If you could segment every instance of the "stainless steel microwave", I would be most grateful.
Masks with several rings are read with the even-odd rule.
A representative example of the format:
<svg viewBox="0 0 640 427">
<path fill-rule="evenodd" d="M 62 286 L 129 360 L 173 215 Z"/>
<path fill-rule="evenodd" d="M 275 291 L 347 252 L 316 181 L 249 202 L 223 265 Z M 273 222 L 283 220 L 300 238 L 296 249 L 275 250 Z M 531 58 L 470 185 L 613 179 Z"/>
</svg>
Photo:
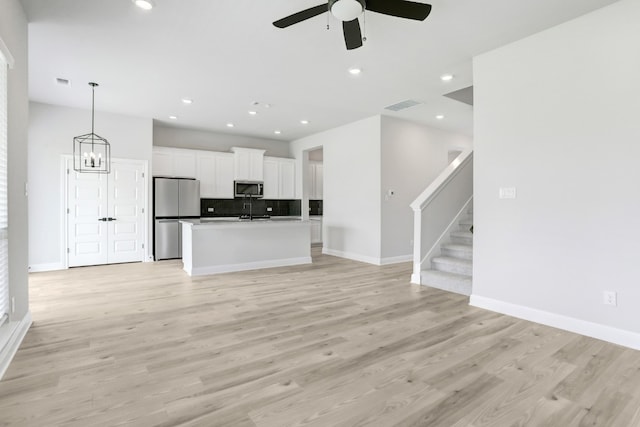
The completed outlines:
<svg viewBox="0 0 640 427">
<path fill-rule="evenodd" d="M 262 181 L 234 181 L 234 189 L 235 197 L 242 198 L 247 197 L 258 198 L 262 198 L 263 196 L 264 185 Z"/>
</svg>

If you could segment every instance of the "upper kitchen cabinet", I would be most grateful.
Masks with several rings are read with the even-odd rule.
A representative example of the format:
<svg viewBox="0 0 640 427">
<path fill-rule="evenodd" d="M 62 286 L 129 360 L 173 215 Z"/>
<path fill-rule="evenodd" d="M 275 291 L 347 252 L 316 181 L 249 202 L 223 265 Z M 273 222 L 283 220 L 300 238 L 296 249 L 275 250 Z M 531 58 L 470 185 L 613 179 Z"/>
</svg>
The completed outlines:
<svg viewBox="0 0 640 427">
<path fill-rule="evenodd" d="M 152 161 L 152 176 L 196 178 L 196 156 L 194 150 L 181 149 L 165 147 L 154 147 Z"/>
<path fill-rule="evenodd" d="M 196 177 L 200 182 L 200 194 L 201 198 L 214 198 L 223 199 L 223 198 L 234 199 L 234 194 L 233 184 L 234 178 L 234 155 L 229 153 L 202 151 L 196 151 L 197 165 L 197 170 Z"/>
<path fill-rule="evenodd" d="M 309 161 L 309 170 L 308 168 L 310 189 L 309 198 L 311 200 L 323 200 L 323 162 Z"/>
<path fill-rule="evenodd" d="M 263 175 L 264 179 L 264 199 L 295 199 L 295 160 L 291 159 L 270 157 L 264 157 Z"/>
<path fill-rule="evenodd" d="M 234 154 L 234 158 L 235 180 L 260 181 L 264 181 L 264 176 L 263 163 L 265 150 L 236 147 L 232 147 L 231 150 Z"/>
</svg>

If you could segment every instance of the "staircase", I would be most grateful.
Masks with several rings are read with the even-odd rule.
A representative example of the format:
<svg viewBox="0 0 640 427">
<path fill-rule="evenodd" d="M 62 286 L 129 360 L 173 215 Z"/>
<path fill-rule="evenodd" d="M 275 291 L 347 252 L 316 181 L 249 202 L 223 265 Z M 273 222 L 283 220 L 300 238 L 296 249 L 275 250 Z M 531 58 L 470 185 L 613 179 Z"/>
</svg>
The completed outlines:
<svg viewBox="0 0 640 427">
<path fill-rule="evenodd" d="M 458 221 L 458 229 L 451 232 L 449 236 L 451 240 L 440 245 L 440 255 L 436 256 L 431 259 L 431 269 L 423 270 L 420 275 L 421 279 L 420 283 L 424 285 L 440 289 L 465 295 L 471 295 L 472 275 L 473 234 L 469 231 L 473 223 L 473 208 L 471 207 L 465 216 Z"/>
</svg>

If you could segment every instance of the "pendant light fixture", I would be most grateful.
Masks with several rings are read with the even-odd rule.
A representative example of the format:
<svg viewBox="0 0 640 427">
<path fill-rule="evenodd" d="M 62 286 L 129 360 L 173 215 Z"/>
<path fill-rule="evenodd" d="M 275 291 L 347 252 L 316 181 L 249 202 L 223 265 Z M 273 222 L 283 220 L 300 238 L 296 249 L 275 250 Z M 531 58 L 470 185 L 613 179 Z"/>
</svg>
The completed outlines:
<svg viewBox="0 0 640 427">
<path fill-rule="evenodd" d="M 73 150 L 74 164 L 74 170 L 81 173 L 110 173 L 110 144 L 106 139 L 94 133 L 94 121 L 95 111 L 94 107 L 95 89 L 99 84 L 91 82 L 89 84 L 92 88 L 92 114 L 91 133 L 75 137 Z"/>
</svg>

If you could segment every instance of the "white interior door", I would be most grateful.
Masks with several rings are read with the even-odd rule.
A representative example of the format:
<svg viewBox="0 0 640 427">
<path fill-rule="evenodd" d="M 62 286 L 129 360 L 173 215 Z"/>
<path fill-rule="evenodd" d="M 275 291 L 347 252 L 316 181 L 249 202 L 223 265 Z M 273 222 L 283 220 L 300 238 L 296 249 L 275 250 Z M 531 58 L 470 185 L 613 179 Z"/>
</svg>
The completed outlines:
<svg viewBox="0 0 640 427">
<path fill-rule="evenodd" d="M 108 186 L 108 216 L 111 220 L 107 222 L 108 234 L 107 263 L 117 263 L 141 261 L 144 259 L 144 174 L 143 166 L 139 163 L 119 162 L 113 161 Z"/>
<path fill-rule="evenodd" d="M 108 184 L 108 174 L 80 173 L 74 171 L 71 159 L 67 162 L 68 178 L 67 205 L 68 229 L 68 263 L 70 267 L 108 263 L 107 250 L 108 239 L 107 222 L 99 220 L 108 216 L 107 192 Z"/>
<path fill-rule="evenodd" d="M 137 161 L 112 161 L 111 174 L 76 173 L 72 167 L 72 159 L 67 164 L 68 173 L 67 190 L 67 201 L 68 263 L 69 267 L 140 261 L 144 260 L 144 228 L 145 224 L 144 209 L 145 198 L 144 163 Z"/>
</svg>

